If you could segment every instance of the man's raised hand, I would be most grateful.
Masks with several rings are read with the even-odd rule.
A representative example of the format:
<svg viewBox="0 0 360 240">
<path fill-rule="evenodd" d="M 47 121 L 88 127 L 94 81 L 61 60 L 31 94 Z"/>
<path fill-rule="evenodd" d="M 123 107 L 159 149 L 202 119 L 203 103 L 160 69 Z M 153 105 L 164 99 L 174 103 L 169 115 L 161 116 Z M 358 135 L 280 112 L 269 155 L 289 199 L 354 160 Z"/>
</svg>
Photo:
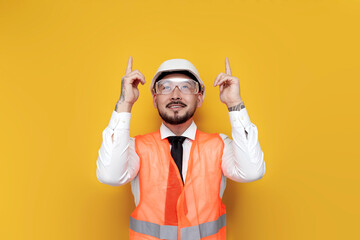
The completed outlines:
<svg viewBox="0 0 360 240">
<path fill-rule="evenodd" d="M 120 112 L 131 112 L 131 109 L 133 105 L 137 100 L 139 96 L 139 93 L 138 86 L 140 82 L 143 86 L 145 83 L 145 78 L 143 74 L 138 70 L 132 70 L 133 59 L 130 55 L 128 62 L 125 75 L 122 77 L 121 82 L 121 92 L 120 97 L 116 105 L 115 110 L 115 111 Z"/>
<path fill-rule="evenodd" d="M 229 111 L 238 111 L 243 108 L 245 107 L 241 98 L 240 93 L 240 88 L 239 79 L 233 76 L 232 75 L 230 66 L 228 58 L 226 56 L 225 63 L 225 73 L 220 73 L 216 78 L 214 82 L 214 87 L 219 85 L 220 97 L 220 101 L 227 105 Z"/>
</svg>

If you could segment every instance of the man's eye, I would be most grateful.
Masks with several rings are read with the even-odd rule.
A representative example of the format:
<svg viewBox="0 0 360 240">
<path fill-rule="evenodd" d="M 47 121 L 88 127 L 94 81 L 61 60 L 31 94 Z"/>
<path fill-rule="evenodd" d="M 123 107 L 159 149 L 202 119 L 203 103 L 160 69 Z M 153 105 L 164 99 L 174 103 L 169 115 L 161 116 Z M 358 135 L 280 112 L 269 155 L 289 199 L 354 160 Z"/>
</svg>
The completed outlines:
<svg viewBox="0 0 360 240">
<path fill-rule="evenodd" d="M 182 88 L 185 89 L 189 89 L 191 87 L 188 85 L 183 85 Z"/>
<path fill-rule="evenodd" d="M 162 90 L 166 90 L 170 89 L 170 86 L 166 85 L 162 85 L 161 88 Z"/>
</svg>

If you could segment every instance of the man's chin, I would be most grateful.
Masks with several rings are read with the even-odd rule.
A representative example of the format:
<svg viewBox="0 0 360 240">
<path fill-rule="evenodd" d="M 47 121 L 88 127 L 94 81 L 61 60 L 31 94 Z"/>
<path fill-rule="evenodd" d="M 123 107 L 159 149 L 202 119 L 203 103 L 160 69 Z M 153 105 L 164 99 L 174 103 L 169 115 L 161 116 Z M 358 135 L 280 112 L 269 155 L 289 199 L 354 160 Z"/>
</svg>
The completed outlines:
<svg viewBox="0 0 360 240">
<path fill-rule="evenodd" d="M 176 117 L 172 118 L 170 117 L 166 118 L 167 117 L 163 118 L 162 118 L 164 122 L 165 122 L 172 125 L 177 125 L 182 124 L 189 120 L 188 118 L 182 118 Z"/>
<path fill-rule="evenodd" d="M 188 121 L 193 115 L 194 114 L 186 114 L 179 115 L 179 112 L 175 111 L 176 112 L 172 112 L 169 114 L 163 114 L 159 112 L 159 114 L 163 121 L 169 124 L 175 125 L 182 124 Z"/>
</svg>

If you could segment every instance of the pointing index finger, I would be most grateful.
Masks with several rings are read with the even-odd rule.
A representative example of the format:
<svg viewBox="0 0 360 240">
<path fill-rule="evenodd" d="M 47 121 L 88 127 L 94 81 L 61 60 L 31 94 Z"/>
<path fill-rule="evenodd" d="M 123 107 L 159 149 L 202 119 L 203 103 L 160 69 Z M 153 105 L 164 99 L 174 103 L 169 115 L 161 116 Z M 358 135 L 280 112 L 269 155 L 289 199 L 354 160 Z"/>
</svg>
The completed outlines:
<svg viewBox="0 0 360 240">
<path fill-rule="evenodd" d="M 225 68 L 226 74 L 231 75 L 232 75 L 230 66 L 228 57 L 226 57 L 225 62 Z"/>
<path fill-rule="evenodd" d="M 126 74 L 130 73 L 132 70 L 132 65 L 133 61 L 132 56 L 130 56 L 128 62 L 128 64 L 126 70 Z"/>
</svg>

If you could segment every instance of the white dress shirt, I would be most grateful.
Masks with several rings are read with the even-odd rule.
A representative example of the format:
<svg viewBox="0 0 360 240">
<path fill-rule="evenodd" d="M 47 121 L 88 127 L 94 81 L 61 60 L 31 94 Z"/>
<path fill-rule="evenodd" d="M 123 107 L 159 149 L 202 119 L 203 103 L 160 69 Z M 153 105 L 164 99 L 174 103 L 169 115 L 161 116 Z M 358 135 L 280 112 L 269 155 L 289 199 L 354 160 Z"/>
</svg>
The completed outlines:
<svg viewBox="0 0 360 240">
<path fill-rule="evenodd" d="M 119 113 L 113 111 L 109 124 L 102 133 L 103 141 L 98 153 L 97 168 L 96 172 L 98 180 L 102 183 L 114 186 L 119 186 L 127 183 L 131 180 L 131 188 L 134 196 L 135 204 L 138 205 L 140 197 L 139 181 L 138 177 L 139 165 L 139 157 L 135 151 L 135 147 L 134 138 L 129 138 L 129 133 L 131 113 L 123 112 Z M 265 173 L 265 168 L 264 155 L 259 144 L 257 127 L 250 121 L 246 108 L 244 108 L 239 111 L 233 111 L 229 112 L 230 121 L 232 129 L 232 140 L 223 134 L 219 134 L 224 142 L 224 148 L 222 160 L 222 170 L 223 174 L 221 184 L 220 197 L 222 197 L 226 186 L 226 177 L 238 182 L 250 182 L 262 178 Z M 188 138 L 183 142 L 183 161 L 182 172 L 183 178 L 185 181 L 187 170 L 189 157 L 192 141 L 194 140 L 197 128 L 196 124 L 193 122 L 182 135 Z M 163 123 L 160 128 L 161 140 L 170 136 L 176 136 Z"/>
</svg>

